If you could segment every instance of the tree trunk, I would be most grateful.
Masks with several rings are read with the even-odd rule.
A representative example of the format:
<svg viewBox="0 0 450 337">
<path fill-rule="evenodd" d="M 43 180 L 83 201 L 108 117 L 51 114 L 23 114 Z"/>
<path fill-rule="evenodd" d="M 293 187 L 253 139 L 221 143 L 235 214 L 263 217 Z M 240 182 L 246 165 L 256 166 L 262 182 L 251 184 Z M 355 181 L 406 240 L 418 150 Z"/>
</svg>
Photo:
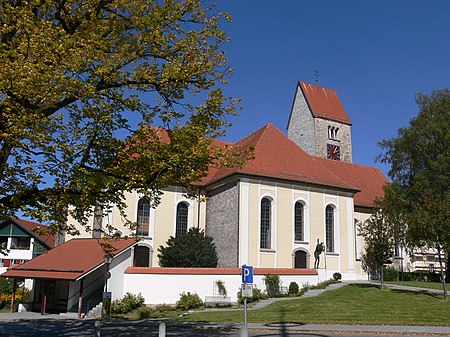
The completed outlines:
<svg viewBox="0 0 450 337">
<path fill-rule="evenodd" d="M 384 265 L 382 265 L 381 268 L 380 277 L 381 275 L 381 289 L 384 289 Z"/>
<path fill-rule="evenodd" d="M 441 275 L 441 281 L 443 286 L 444 300 L 447 300 L 446 278 L 446 273 L 444 270 L 445 264 L 442 258 L 441 251 L 440 247 L 438 245 L 437 249 L 438 253 L 439 263 Z M 448 268 L 447 269 L 448 271 Z"/>
<path fill-rule="evenodd" d="M 448 252 L 447 250 L 447 255 L 446 272 L 446 277 L 445 279 L 447 283 L 450 283 L 450 259 L 447 257 L 450 257 L 450 249 Z"/>
</svg>

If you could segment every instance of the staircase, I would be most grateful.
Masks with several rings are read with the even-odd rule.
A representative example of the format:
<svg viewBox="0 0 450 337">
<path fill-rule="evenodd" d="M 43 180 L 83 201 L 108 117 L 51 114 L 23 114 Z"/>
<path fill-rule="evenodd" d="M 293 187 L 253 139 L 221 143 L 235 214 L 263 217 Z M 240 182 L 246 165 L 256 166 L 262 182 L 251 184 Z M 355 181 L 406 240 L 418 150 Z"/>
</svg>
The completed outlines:
<svg viewBox="0 0 450 337">
<path fill-rule="evenodd" d="M 97 289 L 83 299 L 83 305 L 82 303 L 81 313 L 84 314 L 83 317 L 88 318 L 100 317 L 101 315 L 102 302 L 103 292 L 103 286 Z M 78 304 L 74 304 L 68 311 L 68 313 L 78 313 Z"/>
<path fill-rule="evenodd" d="M 103 303 L 101 302 L 87 312 L 84 318 L 98 318 L 102 316 L 102 309 Z"/>
</svg>

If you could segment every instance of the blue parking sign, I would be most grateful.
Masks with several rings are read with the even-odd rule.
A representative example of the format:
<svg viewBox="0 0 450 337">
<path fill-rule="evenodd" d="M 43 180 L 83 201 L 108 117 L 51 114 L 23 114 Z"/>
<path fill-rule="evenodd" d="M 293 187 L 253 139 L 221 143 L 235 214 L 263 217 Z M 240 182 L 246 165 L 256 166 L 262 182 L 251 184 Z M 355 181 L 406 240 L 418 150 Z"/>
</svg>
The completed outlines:
<svg viewBox="0 0 450 337">
<path fill-rule="evenodd" d="M 243 265 L 242 268 L 242 283 L 253 283 L 253 267 L 251 266 Z"/>
</svg>

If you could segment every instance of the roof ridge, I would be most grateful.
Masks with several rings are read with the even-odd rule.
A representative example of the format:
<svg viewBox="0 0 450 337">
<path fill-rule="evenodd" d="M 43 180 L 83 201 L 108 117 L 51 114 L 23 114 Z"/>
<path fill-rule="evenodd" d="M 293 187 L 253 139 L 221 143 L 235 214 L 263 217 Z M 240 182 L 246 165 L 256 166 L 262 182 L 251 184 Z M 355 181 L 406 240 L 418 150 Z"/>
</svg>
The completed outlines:
<svg viewBox="0 0 450 337">
<path fill-rule="evenodd" d="M 316 84 L 314 84 L 304 81 L 299 80 L 299 82 L 298 80 L 299 84 L 303 84 L 301 83 L 314 86 L 318 88 L 329 90 L 336 92 L 336 90 L 335 89 L 327 88 L 329 87 L 320 86 Z"/>
<path fill-rule="evenodd" d="M 233 144 L 239 145 L 248 139 L 255 136 L 259 131 L 260 133 L 263 129 L 267 128 L 268 125 L 272 123 L 269 123 L 261 127 L 247 136 L 243 138 L 235 143 Z"/>
</svg>

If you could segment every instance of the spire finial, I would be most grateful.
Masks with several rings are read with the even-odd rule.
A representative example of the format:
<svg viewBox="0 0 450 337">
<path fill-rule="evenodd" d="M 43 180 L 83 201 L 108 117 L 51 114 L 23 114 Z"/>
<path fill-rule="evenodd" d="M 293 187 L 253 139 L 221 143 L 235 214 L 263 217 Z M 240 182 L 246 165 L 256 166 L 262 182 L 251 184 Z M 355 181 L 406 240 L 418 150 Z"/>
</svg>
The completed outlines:
<svg viewBox="0 0 450 337">
<path fill-rule="evenodd" d="M 314 69 L 314 72 L 315 84 L 318 85 L 319 79 L 319 73 L 317 69 L 318 68 Z"/>
</svg>

